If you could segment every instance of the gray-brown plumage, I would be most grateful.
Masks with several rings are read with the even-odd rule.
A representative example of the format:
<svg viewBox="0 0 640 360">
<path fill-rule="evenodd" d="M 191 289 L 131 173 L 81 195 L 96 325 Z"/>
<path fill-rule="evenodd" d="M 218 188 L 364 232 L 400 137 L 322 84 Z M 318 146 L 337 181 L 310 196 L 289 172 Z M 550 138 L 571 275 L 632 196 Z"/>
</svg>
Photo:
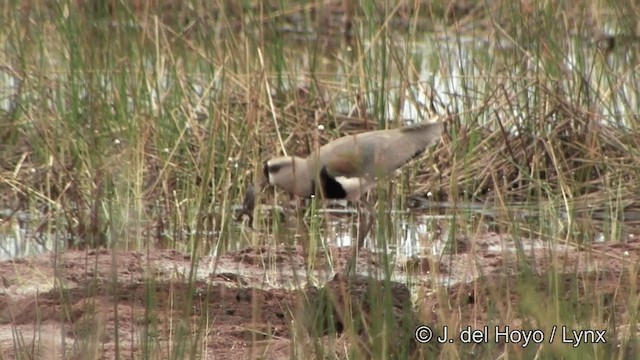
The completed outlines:
<svg viewBox="0 0 640 360">
<path fill-rule="evenodd" d="M 424 122 L 409 126 L 395 129 L 372 131 L 343 137 L 326 144 L 306 158 L 287 156 L 270 159 L 264 163 L 264 175 L 270 184 L 278 187 L 301 198 L 307 198 L 317 194 L 323 198 L 338 199 L 346 199 L 359 203 L 361 196 L 372 188 L 378 180 L 387 176 L 423 152 L 428 147 L 438 142 L 442 132 L 442 122 Z M 359 232 L 358 241 L 360 247 L 369 229 Z M 366 226 L 370 228 L 371 222 Z"/>
</svg>

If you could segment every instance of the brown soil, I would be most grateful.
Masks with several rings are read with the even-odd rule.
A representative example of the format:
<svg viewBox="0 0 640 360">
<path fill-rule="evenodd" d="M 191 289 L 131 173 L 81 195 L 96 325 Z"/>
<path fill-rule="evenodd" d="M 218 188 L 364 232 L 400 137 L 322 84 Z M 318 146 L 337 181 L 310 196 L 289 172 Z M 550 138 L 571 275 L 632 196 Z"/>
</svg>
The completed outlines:
<svg viewBox="0 0 640 360">
<path fill-rule="evenodd" d="M 194 261 L 187 255 L 172 251 L 127 252 L 101 251 L 70 251 L 0 262 L 0 357 L 7 358 L 25 357 L 24 351 L 33 351 L 29 358 L 112 359 L 116 353 L 122 358 L 139 358 L 147 351 L 168 355 L 179 350 L 179 344 L 171 342 L 183 332 L 190 334 L 184 353 L 199 352 L 216 359 L 259 358 L 297 358 L 316 351 L 310 339 L 314 338 L 325 344 L 333 339 L 332 349 L 345 349 L 350 340 L 359 338 L 365 355 L 375 343 L 375 335 L 365 324 L 376 314 L 375 305 L 365 300 L 370 292 L 388 290 L 399 327 L 391 333 L 409 342 L 408 350 L 422 358 L 426 347 L 411 341 L 406 331 L 420 324 L 481 327 L 508 318 L 508 325 L 520 328 L 549 325 L 546 316 L 560 321 L 566 319 L 560 309 L 570 309 L 573 317 L 592 317 L 595 306 L 605 312 L 598 317 L 602 329 L 625 324 L 629 314 L 637 312 L 637 305 L 632 302 L 640 282 L 633 271 L 640 257 L 640 241 L 621 244 L 596 244 L 587 251 L 557 244 L 552 252 L 545 243 L 531 241 L 520 258 L 510 249 L 511 239 L 502 235 L 488 234 L 467 242 L 458 254 L 404 261 L 395 268 L 396 279 L 411 279 L 411 289 L 397 282 L 387 286 L 366 276 L 348 277 L 341 275 L 351 251 L 347 248 L 331 248 L 324 260 L 319 257 L 310 276 L 319 288 L 308 285 L 301 248 L 265 247 L 227 253 L 217 259 L 206 257 Z M 374 254 L 362 250 L 357 269 L 373 271 L 378 269 Z M 355 337 L 345 336 L 352 316 L 362 316 L 364 320 Z M 533 303 L 557 312 L 543 316 L 532 311 L 527 319 L 522 316 Z M 566 304 L 544 304 L 551 296 L 535 296 L 555 292 L 568 299 Z M 333 317 L 317 317 L 318 313 L 332 313 L 325 299 L 334 300 Z M 562 269 L 554 279 L 549 270 Z M 351 304 L 348 314 L 341 310 L 346 303 Z M 608 342 L 616 342 L 616 336 L 608 335 Z M 190 270 L 194 273 L 194 281 L 188 282 Z M 508 316 L 511 307 L 520 309 Z M 338 358 L 345 358 L 347 353 L 337 353 Z M 139 340 L 145 334 L 150 341 Z M 610 318 L 618 318 L 612 326 Z"/>
</svg>

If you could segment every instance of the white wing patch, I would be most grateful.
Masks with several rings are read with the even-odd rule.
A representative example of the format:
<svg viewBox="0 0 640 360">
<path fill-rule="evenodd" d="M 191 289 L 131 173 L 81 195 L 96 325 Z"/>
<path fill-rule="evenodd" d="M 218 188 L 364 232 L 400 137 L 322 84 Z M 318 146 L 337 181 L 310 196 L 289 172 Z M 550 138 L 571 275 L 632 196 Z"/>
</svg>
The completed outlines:
<svg viewBox="0 0 640 360">
<path fill-rule="evenodd" d="M 347 198 L 354 201 L 359 199 L 361 195 L 369 190 L 373 184 L 372 184 L 363 178 L 357 177 L 352 177 L 338 176 L 334 178 L 343 188 L 347 194 Z"/>
</svg>

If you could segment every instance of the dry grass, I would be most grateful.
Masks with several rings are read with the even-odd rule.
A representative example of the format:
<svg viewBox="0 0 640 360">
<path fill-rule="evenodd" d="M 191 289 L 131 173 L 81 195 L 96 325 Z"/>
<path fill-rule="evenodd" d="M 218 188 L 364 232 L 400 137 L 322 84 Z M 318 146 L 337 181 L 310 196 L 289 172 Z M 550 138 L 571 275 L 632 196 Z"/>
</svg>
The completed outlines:
<svg viewBox="0 0 640 360">
<path fill-rule="evenodd" d="M 12 0 L 0 7 L 0 38 L 5 45 L 0 55 L 0 209 L 5 224 L 22 213 L 20 226 L 39 242 L 54 239 L 55 246 L 86 248 L 101 246 L 139 250 L 154 247 L 188 250 L 194 257 L 217 250 L 280 241 L 281 237 L 256 233 L 249 235 L 234 224 L 233 216 L 245 188 L 259 178 L 262 160 L 281 152 L 302 155 L 339 136 L 378 128 L 402 126 L 404 118 L 419 120 L 437 115 L 447 119 L 443 141 L 390 185 L 391 207 L 412 194 L 434 193 L 437 198 L 455 204 L 470 201 L 492 204 L 508 213 L 514 202 L 541 209 L 537 224 L 519 223 L 510 216 L 495 221 L 546 239 L 556 239 L 564 231 L 568 242 L 581 242 L 586 229 L 572 222 L 574 214 L 589 209 L 604 212 L 612 223 L 620 213 L 638 207 L 639 184 L 638 81 L 638 5 L 631 2 L 599 2 L 423 1 L 393 3 L 380 1 L 245 2 L 66 1 L 58 2 Z M 559 230 L 546 218 L 561 218 L 565 213 L 572 228 Z M 271 203 L 270 195 L 263 194 L 262 202 Z"/>
</svg>

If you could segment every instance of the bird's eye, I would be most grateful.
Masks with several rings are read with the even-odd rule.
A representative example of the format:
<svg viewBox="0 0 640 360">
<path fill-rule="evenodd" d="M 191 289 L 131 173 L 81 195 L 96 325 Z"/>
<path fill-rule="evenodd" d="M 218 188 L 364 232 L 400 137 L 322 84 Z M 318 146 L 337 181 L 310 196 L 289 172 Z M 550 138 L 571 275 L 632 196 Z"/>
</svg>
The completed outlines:
<svg viewBox="0 0 640 360">
<path fill-rule="evenodd" d="M 271 165 L 270 166 L 268 162 L 265 162 L 263 168 L 263 173 L 266 179 L 267 178 L 269 177 L 269 174 L 275 174 L 281 169 L 281 165 L 279 164 L 275 164 Z"/>
</svg>

